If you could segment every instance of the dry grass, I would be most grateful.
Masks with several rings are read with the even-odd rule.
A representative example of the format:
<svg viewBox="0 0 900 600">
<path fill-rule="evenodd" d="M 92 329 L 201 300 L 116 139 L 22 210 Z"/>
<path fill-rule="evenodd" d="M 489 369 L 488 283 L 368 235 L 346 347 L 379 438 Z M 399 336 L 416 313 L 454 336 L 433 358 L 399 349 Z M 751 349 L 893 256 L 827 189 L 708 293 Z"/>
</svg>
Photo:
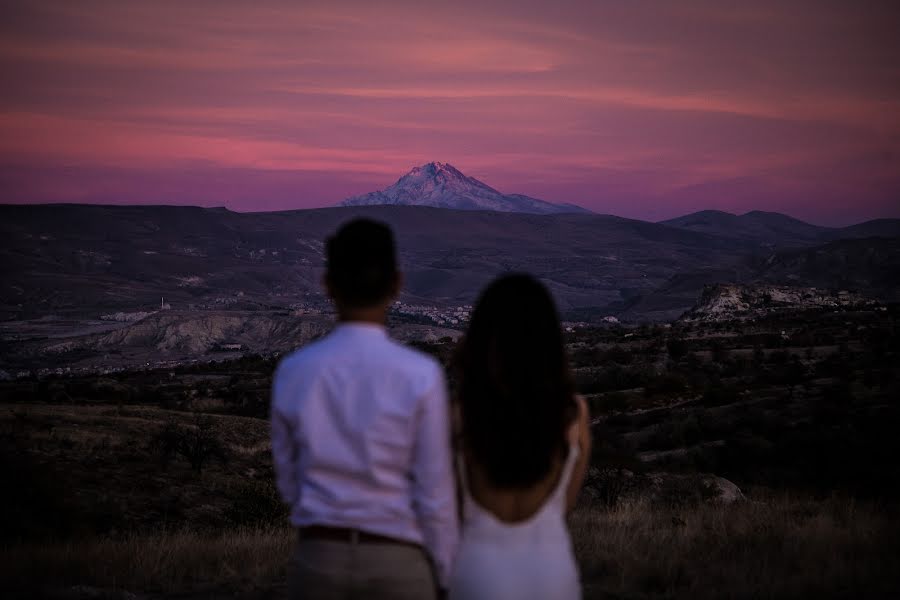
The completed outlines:
<svg viewBox="0 0 900 600">
<path fill-rule="evenodd" d="M 840 499 L 816 501 L 783 497 L 760 502 L 748 502 L 728 506 L 704 505 L 676 510 L 654 508 L 639 504 L 627 504 L 611 510 L 581 506 L 571 517 L 573 540 L 582 571 L 586 598 L 663 598 L 884 597 L 900 590 L 900 537 L 897 524 L 885 512 Z M 290 529 L 242 529 L 214 536 L 188 532 L 178 532 L 76 542 L 19 545 L 0 549 L 0 577 L 5 587 L 34 590 L 42 586 L 61 591 L 76 586 L 193 598 L 227 593 L 230 597 L 278 597 L 283 591 L 284 574 L 293 538 Z"/>
<path fill-rule="evenodd" d="M 109 591 L 129 591 L 167 595 L 196 593 L 205 597 L 213 590 L 228 590 L 231 597 L 237 591 L 251 596 L 256 592 L 280 587 L 294 538 L 293 530 L 285 528 L 264 530 L 242 529 L 213 536 L 187 532 L 161 533 L 153 535 L 131 536 L 120 539 L 100 539 L 63 543 L 27 544 L 0 549 L 0 581 L 13 590 L 54 591 L 81 585 Z"/>
<path fill-rule="evenodd" d="M 819 501 L 779 497 L 760 502 L 745 502 L 727 506 L 705 504 L 688 509 L 651 509 L 640 503 L 626 504 L 611 510 L 580 508 L 570 517 L 576 554 L 581 565 L 586 598 L 717 598 L 882 597 L 900 591 L 900 526 L 880 509 L 837 498 Z"/>
</svg>

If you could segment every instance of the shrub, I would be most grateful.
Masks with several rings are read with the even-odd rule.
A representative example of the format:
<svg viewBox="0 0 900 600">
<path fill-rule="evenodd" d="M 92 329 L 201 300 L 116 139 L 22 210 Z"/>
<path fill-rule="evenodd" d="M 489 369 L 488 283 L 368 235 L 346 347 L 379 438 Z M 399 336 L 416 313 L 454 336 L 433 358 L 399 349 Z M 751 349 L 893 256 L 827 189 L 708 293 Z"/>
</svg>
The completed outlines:
<svg viewBox="0 0 900 600">
<path fill-rule="evenodd" d="M 600 393 L 617 390 L 629 389 L 641 386 L 647 377 L 638 369 L 621 367 L 617 363 L 609 367 L 576 374 L 576 386 L 579 392 L 585 394 Z"/>
<path fill-rule="evenodd" d="M 647 381 L 645 385 L 645 395 L 649 397 L 657 395 L 676 395 L 684 392 L 687 388 L 687 382 L 684 377 L 676 373 L 665 373 Z"/>
<path fill-rule="evenodd" d="M 192 426 L 185 429 L 179 448 L 180 454 L 189 461 L 194 471 L 201 474 L 203 465 L 213 458 L 218 458 L 221 462 L 225 462 L 225 454 L 224 447 L 217 437 L 210 417 L 197 413 Z"/>
<path fill-rule="evenodd" d="M 684 357 L 687 354 L 688 350 L 687 342 L 682 338 L 673 337 L 668 339 L 666 343 L 667 350 L 669 355 L 673 360 L 677 361 Z"/>
<path fill-rule="evenodd" d="M 613 508 L 618 504 L 629 481 L 628 473 L 621 467 L 590 468 L 584 486 L 592 492 L 592 496 L 604 507 Z"/>
<path fill-rule="evenodd" d="M 165 467 L 177 456 L 181 456 L 190 463 L 193 470 L 200 475 L 204 466 L 212 459 L 217 459 L 224 463 L 226 459 L 225 447 L 218 438 L 214 429 L 212 419 L 200 413 L 196 413 L 192 424 L 188 426 L 181 425 L 174 420 L 169 420 L 163 428 L 153 439 L 152 446 L 159 455 L 161 463 Z"/>
<path fill-rule="evenodd" d="M 604 394 L 602 397 L 591 398 L 590 405 L 591 414 L 604 414 L 614 412 L 622 412 L 628 410 L 629 406 L 629 397 L 627 393 L 619 392 L 612 392 Z"/>
<path fill-rule="evenodd" d="M 169 419 L 163 427 L 154 437 L 151 443 L 151 447 L 158 455 L 161 464 L 164 468 L 168 466 L 172 459 L 177 456 L 183 433 L 181 428 L 174 419 Z"/>
<path fill-rule="evenodd" d="M 226 516 L 232 524 L 240 526 L 259 527 L 268 527 L 282 525 L 286 523 L 288 508 L 281 500 L 276 488 L 270 480 L 263 481 L 251 480 L 249 481 L 240 481 L 229 495 L 233 502 L 226 512 Z"/>
<path fill-rule="evenodd" d="M 702 397 L 702 403 L 706 406 L 720 406 L 735 403 L 738 399 L 739 393 L 737 389 L 732 386 L 723 385 L 721 382 L 715 382 L 705 388 Z"/>
</svg>

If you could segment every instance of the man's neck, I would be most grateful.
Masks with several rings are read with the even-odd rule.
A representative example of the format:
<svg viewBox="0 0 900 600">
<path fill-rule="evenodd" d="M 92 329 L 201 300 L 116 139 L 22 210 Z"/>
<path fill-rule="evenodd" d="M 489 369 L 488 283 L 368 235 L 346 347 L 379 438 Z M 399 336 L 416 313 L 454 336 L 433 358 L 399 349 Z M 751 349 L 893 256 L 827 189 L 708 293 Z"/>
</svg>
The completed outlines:
<svg viewBox="0 0 900 600">
<path fill-rule="evenodd" d="M 353 308 L 338 307 L 338 321 L 344 323 L 358 322 L 375 324 L 383 326 L 386 324 L 387 316 L 387 309 L 384 307 Z"/>
</svg>

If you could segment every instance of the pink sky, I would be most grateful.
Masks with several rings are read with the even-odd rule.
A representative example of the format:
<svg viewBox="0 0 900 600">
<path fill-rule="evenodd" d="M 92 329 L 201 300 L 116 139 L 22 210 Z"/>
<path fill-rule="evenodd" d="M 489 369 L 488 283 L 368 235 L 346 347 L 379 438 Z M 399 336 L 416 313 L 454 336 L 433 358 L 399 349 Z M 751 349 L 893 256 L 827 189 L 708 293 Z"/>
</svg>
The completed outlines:
<svg viewBox="0 0 900 600">
<path fill-rule="evenodd" d="M 4 90 L 0 100 L 0 203 L 73 202 L 194 204 L 244 210 L 274 210 L 329 206 L 348 196 L 386 187 L 415 165 L 434 160 L 446 162 L 500 190 L 585 206 L 598 212 L 655 220 L 708 208 L 732 211 L 777 210 L 820 224 L 847 224 L 875 217 L 900 217 L 900 10 L 895 3 L 806 2 L 725 3 L 715 0 L 684 2 L 502 2 L 296 2 L 23 0 L 4 3 L 0 42 Z"/>
</svg>

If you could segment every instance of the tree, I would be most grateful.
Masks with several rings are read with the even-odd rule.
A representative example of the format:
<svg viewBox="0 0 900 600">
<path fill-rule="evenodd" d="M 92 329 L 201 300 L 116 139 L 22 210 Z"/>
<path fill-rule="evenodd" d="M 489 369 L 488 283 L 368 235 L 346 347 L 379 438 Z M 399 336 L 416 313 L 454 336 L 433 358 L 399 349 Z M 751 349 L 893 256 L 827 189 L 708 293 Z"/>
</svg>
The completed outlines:
<svg viewBox="0 0 900 600">
<path fill-rule="evenodd" d="M 187 429 L 181 441 L 179 450 L 183 457 L 189 461 L 194 471 L 201 473 L 204 465 L 212 458 L 216 458 L 225 463 L 225 456 L 224 447 L 216 436 L 211 417 L 196 412 L 193 425 Z"/>
<path fill-rule="evenodd" d="M 667 350 L 670 357 L 677 362 L 687 354 L 688 349 L 686 341 L 682 338 L 676 337 L 671 337 L 667 342 Z"/>
<path fill-rule="evenodd" d="M 212 419 L 208 416 L 198 412 L 194 415 L 193 423 L 189 426 L 180 425 L 175 420 L 169 420 L 160 432 L 155 436 L 153 444 L 160 456 L 161 462 L 164 468 L 177 456 L 181 456 L 190 463 L 193 470 L 201 475 L 203 467 L 212 459 L 216 458 L 222 462 L 226 461 L 225 448 L 216 435 Z"/>
</svg>

